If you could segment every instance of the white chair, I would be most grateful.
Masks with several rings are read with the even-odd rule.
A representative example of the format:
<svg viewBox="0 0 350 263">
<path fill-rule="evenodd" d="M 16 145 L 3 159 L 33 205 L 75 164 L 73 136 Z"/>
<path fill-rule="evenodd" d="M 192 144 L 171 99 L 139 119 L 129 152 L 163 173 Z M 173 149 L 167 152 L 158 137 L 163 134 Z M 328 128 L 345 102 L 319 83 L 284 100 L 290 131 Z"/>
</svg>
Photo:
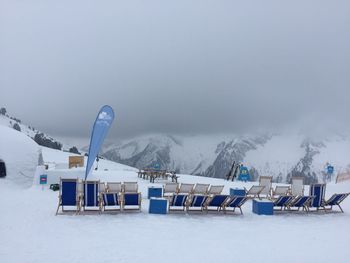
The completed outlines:
<svg viewBox="0 0 350 263">
<path fill-rule="evenodd" d="M 289 186 L 276 186 L 272 193 L 273 197 L 283 196 L 288 195 L 290 188 Z"/>
<path fill-rule="evenodd" d="M 261 192 L 260 194 L 265 195 L 267 197 L 271 196 L 272 182 L 272 176 L 260 176 L 259 181 L 259 186 L 264 186 L 264 188 Z"/>
<path fill-rule="evenodd" d="M 108 192 L 114 193 L 118 193 L 122 192 L 122 184 L 119 182 L 107 182 L 107 188 Z"/>
<path fill-rule="evenodd" d="M 220 195 L 222 192 L 224 188 L 224 185 L 217 185 L 215 186 L 211 185 L 208 191 L 209 196 L 210 195 Z"/>
<path fill-rule="evenodd" d="M 302 177 L 292 177 L 291 192 L 293 196 L 303 196 L 304 194 L 304 178 Z"/>
<path fill-rule="evenodd" d="M 175 194 L 176 192 L 177 194 L 178 188 L 178 183 L 165 183 L 163 187 L 163 196 L 171 196 Z"/>
<path fill-rule="evenodd" d="M 138 193 L 138 186 L 137 182 L 124 182 L 123 187 L 123 192 L 126 193 Z"/>
<path fill-rule="evenodd" d="M 200 195 L 198 194 L 204 195 L 208 193 L 208 190 L 210 185 L 208 184 L 199 184 L 197 183 L 194 188 L 193 190 L 193 194 L 195 194 Z"/>
<path fill-rule="evenodd" d="M 183 194 L 188 194 L 192 193 L 194 186 L 194 184 L 190 184 L 182 183 L 181 184 L 179 188 L 177 193 L 180 194 L 180 193 Z"/>
<path fill-rule="evenodd" d="M 260 195 L 263 190 L 266 187 L 262 186 L 253 186 L 247 191 L 246 189 L 246 196 L 250 198 L 254 198 L 258 197 L 260 200 Z"/>
</svg>

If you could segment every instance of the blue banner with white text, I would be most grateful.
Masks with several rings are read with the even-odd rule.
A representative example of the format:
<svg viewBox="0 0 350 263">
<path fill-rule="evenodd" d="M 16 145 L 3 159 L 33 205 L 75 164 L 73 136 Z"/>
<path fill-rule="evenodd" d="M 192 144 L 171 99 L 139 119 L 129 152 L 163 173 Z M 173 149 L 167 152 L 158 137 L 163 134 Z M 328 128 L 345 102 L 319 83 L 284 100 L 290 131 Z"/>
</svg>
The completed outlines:
<svg viewBox="0 0 350 263">
<path fill-rule="evenodd" d="M 106 105 L 101 108 L 101 109 L 98 114 L 93 127 L 90 143 L 88 157 L 87 166 L 86 164 L 85 181 L 86 179 L 90 173 L 93 166 L 95 160 L 99 152 L 105 138 L 111 126 L 114 119 L 114 112 L 113 110 L 110 106 Z"/>
</svg>

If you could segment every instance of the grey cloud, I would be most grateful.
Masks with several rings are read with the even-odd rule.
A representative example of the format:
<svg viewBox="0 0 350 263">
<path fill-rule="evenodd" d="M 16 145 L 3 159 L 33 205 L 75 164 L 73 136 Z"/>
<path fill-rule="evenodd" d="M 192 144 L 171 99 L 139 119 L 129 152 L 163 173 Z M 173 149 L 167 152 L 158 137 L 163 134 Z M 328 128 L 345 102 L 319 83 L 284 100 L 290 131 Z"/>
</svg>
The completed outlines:
<svg viewBox="0 0 350 263">
<path fill-rule="evenodd" d="M 116 110 L 116 122 L 110 136 L 123 138 L 145 133 L 160 132 L 176 134 L 230 132 L 249 132 L 259 128 L 276 128 L 309 119 L 320 125 L 330 120 L 332 127 L 348 127 L 350 68 L 350 18 L 348 14 L 350 3 L 346 1 L 192 1 L 0 1 L 0 73 L 1 105 L 7 106 L 10 112 L 35 126 L 52 134 L 67 136 L 88 136 L 95 116 L 100 106 L 108 103 Z"/>
</svg>

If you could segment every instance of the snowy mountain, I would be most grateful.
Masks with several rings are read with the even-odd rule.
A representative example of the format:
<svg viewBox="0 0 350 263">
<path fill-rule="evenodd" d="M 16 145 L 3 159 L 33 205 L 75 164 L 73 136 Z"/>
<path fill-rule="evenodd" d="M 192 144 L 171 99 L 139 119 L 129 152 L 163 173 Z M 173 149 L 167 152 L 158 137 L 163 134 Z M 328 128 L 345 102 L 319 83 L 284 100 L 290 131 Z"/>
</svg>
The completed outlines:
<svg viewBox="0 0 350 263">
<path fill-rule="evenodd" d="M 298 133 L 290 133 L 264 134 L 244 136 L 230 135 L 204 136 L 191 136 L 149 135 L 113 144 L 105 148 L 103 155 L 108 159 L 139 168 L 152 167 L 158 163 L 162 169 L 175 170 L 180 173 L 220 178 L 225 178 L 234 161 L 242 162 L 249 168 L 251 176 L 255 179 L 262 175 L 272 175 L 275 182 L 288 182 L 291 176 L 304 176 L 307 183 L 322 181 L 325 175 L 324 171 L 327 163 L 332 164 L 335 168 L 335 174 L 341 171 L 347 170 L 350 166 L 350 138 L 338 135 L 326 138 L 321 141 L 316 141 Z"/>
<path fill-rule="evenodd" d="M 79 153 L 78 149 L 72 144 L 64 144 L 43 132 L 38 130 L 30 125 L 25 124 L 19 119 L 8 114 L 5 108 L 0 108 L 0 125 L 12 128 L 26 135 L 35 141 L 37 144 L 54 149 L 68 151 L 75 153 Z"/>
</svg>

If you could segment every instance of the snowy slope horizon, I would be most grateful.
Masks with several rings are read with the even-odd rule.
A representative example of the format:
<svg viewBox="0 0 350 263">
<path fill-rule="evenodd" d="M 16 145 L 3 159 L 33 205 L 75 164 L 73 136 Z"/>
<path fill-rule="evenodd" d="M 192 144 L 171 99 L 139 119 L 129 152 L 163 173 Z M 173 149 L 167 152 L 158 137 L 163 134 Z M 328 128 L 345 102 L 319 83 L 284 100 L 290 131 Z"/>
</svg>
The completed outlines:
<svg viewBox="0 0 350 263">
<path fill-rule="evenodd" d="M 275 182 L 287 182 L 291 176 L 304 176 L 307 183 L 311 183 L 323 180 L 325 168 L 328 162 L 335 167 L 335 174 L 349 170 L 350 164 L 350 137 L 342 135 L 327 136 L 321 139 L 304 135 L 299 132 L 288 132 L 275 133 L 260 133 L 256 135 L 211 135 L 189 136 L 177 136 L 161 134 L 148 135 L 126 140 L 106 146 L 103 153 L 105 158 L 138 168 L 151 167 L 157 163 L 163 169 L 174 170 L 179 173 L 221 178 L 225 178 L 232 165 L 233 161 L 241 162 L 249 168 L 252 176 L 256 179 L 260 176 L 272 175 Z"/>
</svg>

